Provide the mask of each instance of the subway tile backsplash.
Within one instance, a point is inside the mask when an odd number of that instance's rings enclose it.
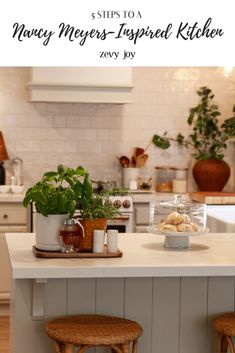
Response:
[[[1,67],[0,72],[0,128],[3,132],[9,155],[12,159],[17,156],[22,158],[24,163],[24,178],[25,184],[29,185],[37,181],[44,172],[54,168],[60,163],[75,166],[81,164],[88,168],[92,177],[97,179],[104,178],[116,179],[121,183],[122,172],[117,157],[123,154],[130,156],[134,147],[147,147],[154,133],[163,133],[167,130],[174,137],[179,131],[186,134],[189,130],[187,119],[189,108],[196,104],[198,100],[196,90],[203,85],[210,87],[214,92],[222,114],[222,120],[232,115],[232,107],[235,103],[235,75],[234,71],[229,77],[225,77],[222,68],[197,68],[137,67],[133,68],[133,80],[132,103],[124,105],[100,104],[27,103],[27,83],[29,79],[29,68],[7,68]],[[151,145],[148,150],[149,160],[141,173],[155,176],[155,166],[168,164],[178,166],[192,165],[193,161],[185,149],[174,146],[167,150],[160,150]],[[232,144],[226,152],[226,159],[233,168],[231,177],[226,189],[231,190],[235,189],[234,167],[235,153]],[[8,178],[12,172],[10,162],[5,162]],[[196,189],[190,172],[189,179],[190,190]]]

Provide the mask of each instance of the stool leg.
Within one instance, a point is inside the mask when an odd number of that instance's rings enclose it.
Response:
[[[222,333],[217,332],[216,335],[216,353],[227,353],[228,343],[225,337]]]
[[[80,346],[80,347],[77,351],[77,353],[82,353],[86,351],[90,346],[88,345],[82,345],[84,346]]]
[[[111,352],[114,353],[122,353],[122,351],[119,347],[118,345],[111,345]]]
[[[138,339],[137,339],[133,341],[132,353],[137,353],[138,347]]]
[[[125,353],[130,353],[130,343],[129,342],[127,343],[122,344],[122,352]]]
[[[223,335],[222,333],[221,338],[221,353],[227,353],[228,346],[228,342],[226,338],[226,335]]]
[[[227,341],[229,349],[229,352],[231,353],[235,353],[234,348],[234,346],[232,342],[231,337],[226,335],[225,337]]]
[[[62,346],[58,341],[54,341],[53,339],[53,342],[55,350],[56,353],[62,353]]]
[[[64,353],[73,353],[73,349],[74,345],[72,344],[65,344],[65,348]]]

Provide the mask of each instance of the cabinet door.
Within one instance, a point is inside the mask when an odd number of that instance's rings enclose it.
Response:
[[[136,226],[135,228],[135,232],[138,233],[146,233],[147,231],[147,226]]]
[[[135,209],[135,221],[136,225],[148,225],[149,223],[149,205],[145,205],[147,206],[137,206]]]
[[[27,209],[24,208],[22,204],[12,203],[3,203],[1,204],[0,205],[0,225],[13,225],[15,224],[20,225],[24,224],[25,226],[27,223]]]

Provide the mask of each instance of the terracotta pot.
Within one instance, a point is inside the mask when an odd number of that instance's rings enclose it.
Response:
[[[212,158],[208,160],[200,160],[196,162],[193,168],[193,176],[198,186],[201,191],[222,191],[229,178],[230,174],[230,168],[228,164],[224,161],[215,159],[216,158]]]
[[[107,219],[105,218],[98,218],[98,219],[91,220],[93,219],[88,219],[80,220],[80,222],[82,225],[84,229],[85,237],[80,236],[78,246],[80,251],[89,252],[91,252],[93,247],[93,232],[95,229],[100,230],[104,230],[106,229]]]

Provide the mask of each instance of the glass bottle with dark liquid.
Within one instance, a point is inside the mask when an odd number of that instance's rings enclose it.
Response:
[[[62,250],[67,253],[76,252],[80,249],[78,249],[79,238],[83,233],[83,228],[79,221],[75,221],[74,219],[66,219],[60,230],[60,235],[62,239]],[[79,228],[82,228],[82,233],[81,232]]]

